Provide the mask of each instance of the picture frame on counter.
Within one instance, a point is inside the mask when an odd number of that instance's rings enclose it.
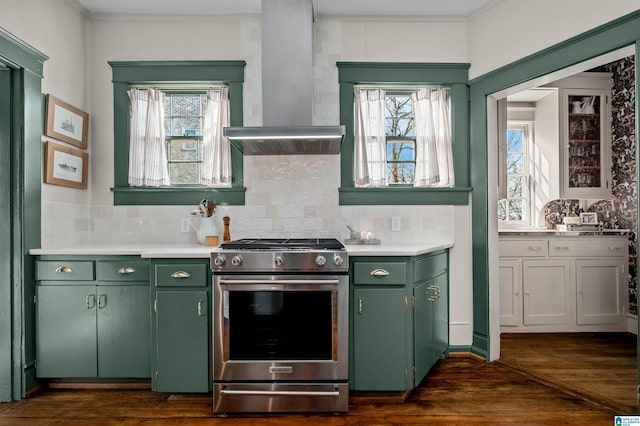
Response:
[[[81,148],[86,149],[88,145],[89,114],[76,107],[49,94],[46,95],[46,118],[45,135],[76,146]]]
[[[581,225],[597,225],[598,223],[598,217],[597,213],[593,212],[588,212],[590,213],[580,213],[580,221]]]
[[[58,144],[50,141],[45,141],[44,183],[64,186],[81,189],[87,189],[89,154],[85,152]]]

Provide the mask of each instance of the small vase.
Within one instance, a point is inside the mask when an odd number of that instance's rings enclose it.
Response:
[[[197,232],[197,239],[200,244],[206,245],[206,236],[218,236],[218,232],[215,223],[215,215],[207,217],[202,217]]]

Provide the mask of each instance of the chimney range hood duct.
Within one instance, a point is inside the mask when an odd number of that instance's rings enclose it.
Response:
[[[225,127],[222,134],[231,140],[241,142],[244,155],[295,154],[338,154],[345,131],[344,126],[312,126],[313,89],[312,68],[313,9],[312,0],[262,0],[262,75],[263,127]]]

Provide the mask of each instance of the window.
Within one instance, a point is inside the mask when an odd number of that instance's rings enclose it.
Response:
[[[157,61],[123,62],[110,62],[113,74],[114,110],[114,205],[194,205],[204,198],[216,200],[216,204],[243,205],[246,189],[243,185],[243,165],[241,149],[231,148],[231,185],[227,187],[212,187],[199,184],[204,165],[202,146],[205,88],[224,86],[228,88],[230,126],[242,126],[242,87],[244,79],[244,61]],[[128,93],[133,87],[161,87],[165,97],[164,110],[165,146],[171,185],[158,187],[130,186],[128,182],[130,125],[131,105]]]
[[[195,185],[201,182],[201,174],[203,156],[202,151],[202,133],[206,99],[204,91],[197,93],[185,93],[164,91],[165,95],[164,99],[165,131],[166,148],[169,178],[172,185],[182,184],[187,185]]]
[[[340,90],[340,122],[345,125],[346,131],[341,151],[341,185],[339,191],[339,204],[344,205],[392,205],[467,204],[469,197],[469,129],[468,124],[469,104],[467,80],[468,64],[375,63],[338,62]],[[413,182],[419,174],[416,165],[420,154],[416,124],[414,100],[408,101],[409,94],[421,87],[445,87],[448,92],[450,111],[451,136],[453,151],[451,162],[455,171],[455,186],[426,186],[414,187]],[[373,186],[356,178],[356,155],[354,151],[356,124],[354,108],[356,98],[355,90],[358,86],[368,88],[385,88],[385,122],[383,126],[385,167],[384,174],[385,185]]]
[[[413,184],[415,175],[415,154],[416,150],[415,123],[415,118],[411,92],[402,92],[387,92],[385,99],[385,127],[387,162],[387,179],[389,185],[408,184]]]
[[[506,133],[506,147],[507,197],[498,201],[498,219],[505,222],[522,223],[530,223],[530,202],[529,175],[528,166],[529,158],[528,154],[531,144],[531,131],[532,127],[531,123],[524,123],[508,122]]]

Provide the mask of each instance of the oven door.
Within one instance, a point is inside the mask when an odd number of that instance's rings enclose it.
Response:
[[[347,380],[347,350],[348,344],[347,325],[348,276],[222,276],[214,277],[214,298],[216,306],[214,318],[214,382],[243,381],[302,381],[317,380],[330,381]]]

